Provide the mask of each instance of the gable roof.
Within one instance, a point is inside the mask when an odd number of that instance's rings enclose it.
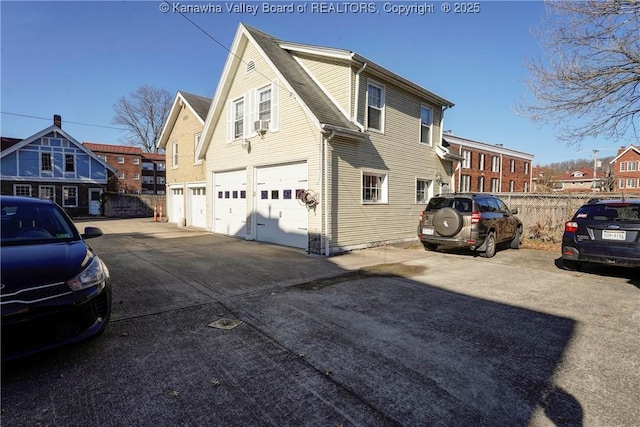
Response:
[[[231,78],[240,66],[241,62],[238,52],[248,43],[253,43],[272,67],[278,77],[279,83],[294,96],[316,125],[320,131],[334,130],[353,137],[363,138],[364,135],[357,124],[350,120],[318,85],[302,66],[295,57],[296,53],[301,53],[332,58],[349,62],[361,68],[366,67],[371,72],[437,104],[451,108],[454,104],[442,98],[351,51],[282,41],[268,34],[241,23],[236,33],[208,114],[203,132],[202,142],[198,148],[198,158],[203,158],[210,142],[213,128],[219,119],[231,85]]]
[[[551,181],[589,181],[594,179],[593,169],[581,168],[582,169],[575,170],[568,173],[557,176],[552,177]],[[605,177],[605,173],[600,171],[596,171],[596,179],[601,179]],[[578,176],[578,174],[582,174],[582,176]]]
[[[17,138],[1,137],[0,150],[1,151],[3,151],[22,141],[22,139]]]
[[[182,91],[178,91],[175,98],[168,116],[157,143],[156,146],[160,149],[165,149],[168,142],[169,137],[181,110],[182,105],[184,105],[192,111],[198,121],[204,126],[205,121],[211,104],[212,99]]]
[[[84,146],[59,127],[55,125],[52,125],[17,143],[15,143],[5,150],[2,150],[0,157],[3,157],[18,150],[23,147],[51,133],[56,135],[60,135],[88,155],[93,159],[101,164],[107,169],[115,174],[116,169],[98,157],[91,151]]]
[[[631,145],[623,151],[614,158],[608,163],[613,164],[628,152],[631,150],[635,151],[636,153],[640,154],[640,148],[633,146],[635,145]]]

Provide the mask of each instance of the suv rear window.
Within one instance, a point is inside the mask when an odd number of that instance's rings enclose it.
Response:
[[[467,213],[472,212],[473,202],[470,198],[452,198],[432,197],[429,202],[426,210],[431,211],[439,210],[439,209],[447,207],[451,207],[455,209],[459,212]]]
[[[584,219],[598,221],[610,221],[615,219],[620,220],[638,220],[640,216],[640,204],[618,203],[614,204],[607,204],[587,205],[580,208],[575,215],[575,219]]]

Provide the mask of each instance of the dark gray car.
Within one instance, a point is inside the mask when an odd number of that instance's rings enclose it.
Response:
[[[421,214],[418,229],[418,236],[426,250],[436,250],[439,246],[448,247],[462,247],[477,251],[484,257],[493,257],[496,252],[497,246],[504,243],[515,249],[519,248],[522,231],[522,222],[515,216],[517,209],[510,210],[502,200],[494,195],[483,193],[454,193],[434,196],[429,201],[425,209]]]

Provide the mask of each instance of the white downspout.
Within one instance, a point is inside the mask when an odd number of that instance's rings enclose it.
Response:
[[[323,196],[324,206],[324,234],[324,242],[325,256],[329,256],[330,254],[329,237],[328,232],[329,234],[329,224],[328,189],[328,143],[332,140],[335,135],[335,130],[332,130],[331,134],[328,137],[324,138],[324,179],[323,188],[324,192]]]
[[[358,122],[359,95],[360,79],[360,75],[367,65],[365,62],[362,67],[356,72],[355,91],[355,97],[354,114],[352,118],[353,123],[357,125],[362,132],[365,132],[365,126]]]

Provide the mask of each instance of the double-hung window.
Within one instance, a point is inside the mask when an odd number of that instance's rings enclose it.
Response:
[[[178,156],[178,152],[179,146],[178,148],[178,143],[177,141],[172,143],[172,167],[178,167],[178,162],[179,158]],[[144,165],[143,164],[143,169],[145,169]]]
[[[367,172],[364,172],[362,176],[362,202],[367,204],[378,203],[387,203],[387,175]]]
[[[479,156],[479,170],[483,171],[484,169],[485,171],[485,155],[484,153],[480,153]]]
[[[272,93],[271,88],[271,84],[265,88],[258,90],[258,120],[271,120],[271,95]]]
[[[373,83],[369,81],[367,91],[367,128],[383,132],[384,126],[384,119],[385,91],[384,87]]]
[[[514,173],[516,168],[516,161],[513,159],[511,159],[510,162],[510,172]]]
[[[77,187],[63,186],[62,190],[63,196],[63,202],[62,207],[78,207],[77,192]]]
[[[500,172],[500,157],[498,156],[492,156],[492,167],[491,171],[494,172]]]
[[[431,180],[421,179],[416,179],[416,204],[426,204],[429,199],[430,192],[431,186]]]
[[[200,142],[202,134],[201,133],[197,133],[194,137],[194,164],[201,164],[202,162],[202,160],[197,158],[197,152],[198,146]]]
[[[470,190],[470,185],[471,179],[470,175],[461,175],[460,190],[460,192],[469,192]]]
[[[421,117],[420,138],[420,142],[424,144],[431,145],[432,137],[432,132],[433,116],[432,109],[426,106],[422,105],[421,108]]]
[[[239,99],[233,102],[233,135],[234,139],[243,137],[244,132],[244,98]]]
[[[471,151],[466,150],[462,150],[462,158],[463,156],[462,164],[462,168],[463,168],[467,169],[471,167]]]

